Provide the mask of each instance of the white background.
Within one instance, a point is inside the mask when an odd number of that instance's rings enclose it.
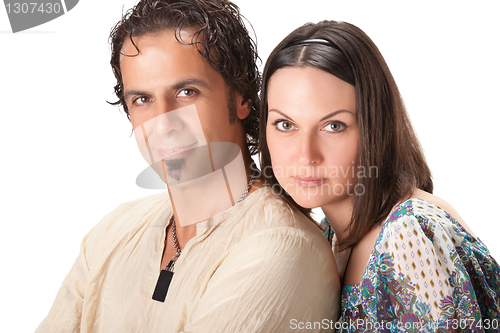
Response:
[[[131,127],[123,113],[105,102],[115,100],[112,94],[115,81],[109,65],[108,34],[113,24],[119,20],[123,5],[126,10],[136,1],[111,0],[107,1],[82,0],[74,9],[58,19],[22,33],[12,34],[4,7],[0,8],[0,45],[1,175],[1,219],[0,260],[2,267],[0,290],[2,308],[0,322],[0,332],[32,332],[47,313],[62,281],[78,254],[80,241],[88,230],[118,204],[156,192],[137,188],[135,178],[146,166],[131,136]],[[300,1],[300,6],[287,1],[235,0],[256,31],[261,59],[265,61],[272,48],[293,29],[304,23],[328,19],[347,21],[362,28],[380,48],[398,84],[414,126],[423,146],[435,180],[435,194],[450,202],[485,243],[496,258],[500,260],[500,244],[498,240],[499,174],[500,112],[498,101],[500,86],[499,24],[495,1],[461,2],[419,2],[413,6],[394,1]]]

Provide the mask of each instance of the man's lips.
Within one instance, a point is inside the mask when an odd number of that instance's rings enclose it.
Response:
[[[178,158],[182,157],[188,154],[190,150],[198,146],[197,145],[196,141],[195,143],[188,145],[182,146],[180,145],[172,147],[168,147],[159,149],[157,149],[157,151],[159,155],[162,159],[169,159],[174,158],[172,157]]]
[[[327,178],[306,177],[295,176],[296,177],[292,177],[299,186],[304,187],[314,187],[319,186],[326,182]]]

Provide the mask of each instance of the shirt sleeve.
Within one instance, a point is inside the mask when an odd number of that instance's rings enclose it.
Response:
[[[229,253],[215,272],[190,320],[182,331],[186,333],[219,332],[277,332],[303,331],[312,332],[332,332],[339,313],[339,298],[340,288],[334,260],[328,244],[321,234],[315,235],[299,229],[285,228],[276,228],[258,233],[245,241]]]
[[[39,325],[35,333],[65,333],[80,332],[80,328],[83,303],[89,269],[87,259],[87,249],[90,236],[90,232],[84,238],[81,244],[80,253],[68,274],[65,278],[60,288],[53,304],[46,318]]]
[[[394,328],[401,331],[433,332],[438,331],[483,331],[485,323],[478,296],[484,290],[477,277],[484,273],[476,270],[473,261],[477,260],[492,263],[498,273],[498,266],[482,243],[471,236],[446,212],[440,211],[433,214],[407,214],[390,216],[377,242],[369,261],[367,270],[360,285],[355,287],[351,297],[347,296],[347,304],[344,322],[363,323],[355,328],[362,331],[378,325],[387,329]],[[358,301],[354,300],[355,295],[360,296]]]

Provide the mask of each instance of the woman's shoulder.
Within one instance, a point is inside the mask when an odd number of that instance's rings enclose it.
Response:
[[[348,289],[344,289],[343,300],[343,319],[348,319],[368,317],[371,321],[401,323],[408,319],[429,324],[427,332],[434,332],[433,327],[446,327],[455,320],[471,320],[476,317],[491,320],[500,320],[500,306],[496,305],[500,291],[500,268],[483,243],[471,235],[455,218],[450,211],[457,212],[442,199],[422,192],[402,202],[395,207],[384,222],[361,283]]]
[[[465,222],[458,212],[453,206],[443,199],[437,196],[422,190],[417,189],[412,193],[412,198],[417,198],[421,201],[427,202],[427,206],[432,209],[434,208],[443,212],[447,215],[453,218],[453,220],[457,222],[470,234],[474,237],[476,237],[472,230]]]
[[[418,189],[412,193],[410,198],[402,202],[395,206],[384,222],[382,227],[383,231],[408,229],[408,223],[414,226],[414,232],[423,233],[428,237],[432,238],[433,233],[431,231],[437,227],[441,229],[446,229],[446,233],[451,234],[457,233],[462,234],[468,234],[475,238],[476,236],[455,209],[446,201],[430,193]]]

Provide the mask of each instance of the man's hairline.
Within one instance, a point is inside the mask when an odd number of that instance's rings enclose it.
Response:
[[[196,47],[196,43],[192,42],[194,36],[198,30],[195,30],[196,26],[181,29],[177,26],[178,27],[171,27],[163,28],[156,30],[136,35],[129,34],[124,40],[121,46],[120,51],[120,59],[118,64],[120,71],[120,78],[122,89],[122,99],[123,107],[126,107],[125,94],[122,70],[121,65],[122,60],[121,58],[125,56],[122,52],[125,43],[129,40],[136,49],[138,53],[137,54],[138,56],[140,51],[138,46],[133,42],[133,37],[142,37],[146,35],[150,35],[157,36],[161,34],[169,31],[174,33],[174,37],[179,44],[189,46]],[[228,106],[228,111],[230,111],[229,106],[229,94],[232,93],[234,97],[234,100],[236,100],[236,93],[239,93],[243,98],[243,93],[239,91],[235,85],[231,83],[224,77],[219,69],[215,68],[209,62],[209,64],[222,78],[225,86],[226,92],[226,98]],[[181,30],[186,30],[188,29],[193,30],[193,34],[189,35],[192,36],[191,43],[184,44],[176,37],[178,36],[177,31]],[[202,54],[198,48],[198,52],[201,58],[205,61],[207,61],[207,57]],[[249,100],[253,103],[252,98],[248,98],[245,100]],[[127,111],[128,113],[128,106]]]

